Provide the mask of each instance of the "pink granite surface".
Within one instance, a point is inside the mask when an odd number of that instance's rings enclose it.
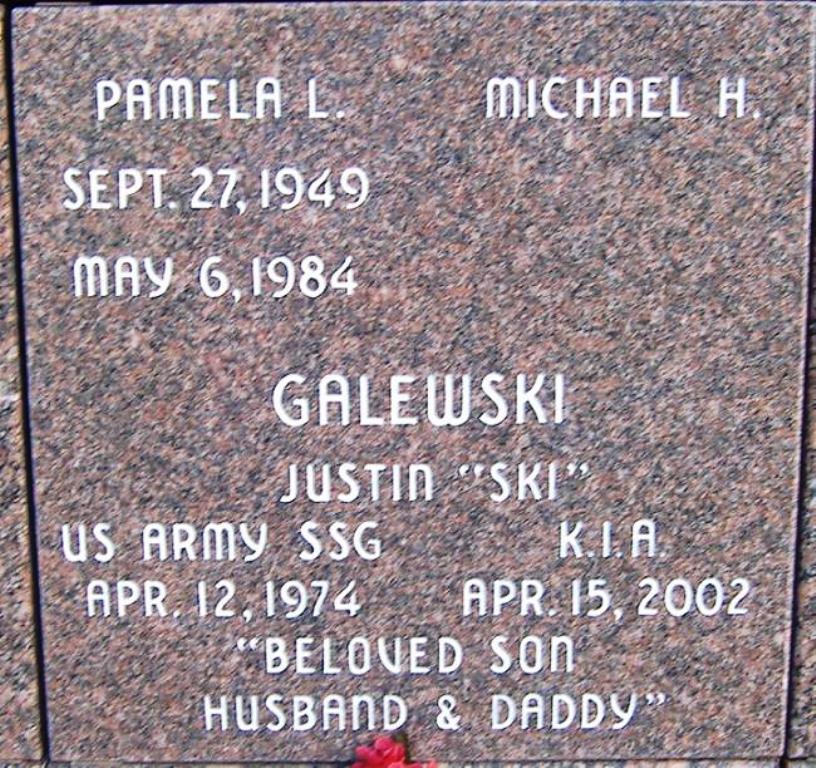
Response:
[[[202,695],[401,693],[411,704],[408,732],[420,760],[778,757],[782,752],[796,501],[807,235],[811,11],[799,5],[438,5],[19,9],[14,18],[25,289],[52,756],[57,760],[198,761],[343,760],[366,733],[204,732]],[[288,371],[357,375],[565,372],[569,416],[562,425],[432,428],[283,427],[271,407],[271,387]],[[152,210],[147,197],[127,210],[68,212],[62,206],[65,168],[168,167],[168,200],[190,199],[189,170],[201,164],[251,169],[294,163],[310,173],[356,165],[370,173],[373,196],[360,210],[231,211]],[[688,120],[484,120],[483,87],[489,77],[510,72],[523,76],[683,75]],[[91,96],[97,78],[279,76],[293,99],[279,122],[96,122]],[[452,676],[268,676],[258,655],[235,650],[238,637],[457,635],[468,654],[464,668]],[[440,485],[430,504],[280,505],[285,466],[310,461],[433,462]],[[229,301],[203,298],[194,272],[206,255],[220,255],[238,281],[255,255],[353,257],[360,286],[354,296]],[[233,579],[243,607],[258,609],[259,586],[266,578],[359,579],[365,604],[360,617],[293,621],[198,618],[193,602],[197,580]],[[627,729],[492,731],[485,725],[491,693],[638,694],[643,705]],[[271,525],[274,548],[256,563],[140,562],[139,533],[148,522],[204,524],[212,519]],[[593,470],[584,484],[565,483],[558,504],[489,502],[484,485],[455,479],[462,462],[587,461]],[[177,279],[160,299],[74,299],[71,262],[81,255],[175,258]],[[642,577],[747,580],[753,585],[743,616],[637,617]],[[647,515],[658,522],[661,558],[558,559],[557,523],[563,518],[628,525]],[[338,518],[379,520],[385,555],[375,564],[321,562],[310,567],[298,559],[297,528],[308,518],[327,523]],[[552,591],[555,616],[461,619],[458,590],[470,578],[543,578]],[[572,634],[578,654],[573,674],[491,674],[490,637]],[[170,595],[168,617],[85,618],[83,599],[89,579],[162,579]],[[111,563],[67,563],[60,552],[60,526],[109,522],[119,548]],[[567,589],[577,579],[606,578],[623,614],[591,620],[569,616]],[[321,124],[304,120],[304,83],[316,75],[343,101],[346,118]],[[743,119],[716,118],[717,78],[737,73],[751,84],[751,112]],[[454,733],[436,729],[437,699],[443,691],[456,696],[463,727]]]
[[[527,761],[515,763],[504,761],[474,763],[438,763],[438,768],[468,768],[473,765],[483,768],[709,768],[778,768],[783,762],[779,760],[754,760],[724,759],[722,760],[641,760],[619,761],[610,760],[602,761],[549,761],[543,762]],[[85,763],[81,761],[69,763],[49,762],[55,768],[114,768],[122,763],[99,762]],[[296,768],[304,763],[257,763],[213,764],[207,768],[213,768],[217,765],[226,768],[238,768],[238,766],[251,766],[257,768],[274,765],[278,768]],[[163,766],[170,768],[175,764],[169,763],[132,763],[133,768],[147,768],[147,766]],[[811,768],[812,764],[804,761],[789,761],[795,765],[799,765],[803,768]],[[338,763],[312,763],[317,766],[336,766]],[[15,768],[15,766],[0,765],[0,768]]]
[[[816,757],[816,697],[814,693],[816,682],[816,531],[814,527],[814,511],[816,507],[816,415],[814,399],[814,386],[816,379],[814,372],[814,329],[811,321],[810,336],[810,367],[808,379],[808,392],[805,482],[802,497],[802,516],[800,530],[800,559],[797,577],[797,606],[795,639],[793,708],[790,713],[789,732],[789,754],[796,758]]]
[[[18,347],[16,292],[16,275],[12,245],[11,200],[6,96],[4,85],[0,82],[0,761],[37,760],[41,755],[36,666],[32,617],[31,569],[22,432]],[[2,31],[0,31],[0,66],[4,66],[2,51]]]

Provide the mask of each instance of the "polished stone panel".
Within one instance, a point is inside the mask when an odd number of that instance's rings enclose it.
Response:
[[[816,757],[816,636],[816,413],[816,402],[814,398],[814,386],[816,379],[814,368],[814,328],[810,328],[810,367],[807,394],[805,470],[799,538],[800,561],[797,576],[797,610],[796,614],[792,708],[789,719],[789,754],[795,758]]]
[[[801,5],[571,4],[567,3],[21,8],[14,17],[25,294],[49,716],[53,758],[65,761],[343,761],[369,733],[336,713],[359,696],[404,698],[415,758],[445,761],[664,758],[771,759],[782,756],[799,456],[811,134],[811,8]],[[354,463],[359,496],[341,478],[329,503],[286,497],[288,467]],[[432,499],[407,500],[387,473],[378,497],[363,466],[427,464],[434,476]],[[278,586],[292,580],[330,582],[325,612],[287,618]],[[481,616],[463,615],[463,589],[478,578],[504,596],[517,587],[530,599]],[[473,385],[471,417],[458,426],[435,425],[443,375],[467,387]],[[376,638],[414,638],[413,673],[394,674],[376,655]],[[375,645],[371,672],[351,673],[347,645],[361,636]],[[448,636],[461,644],[465,661],[448,674],[435,655]],[[301,637],[300,670],[275,671],[282,642],[291,658]],[[362,607],[354,617],[343,612],[343,590],[353,579]],[[366,521],[376,522],[381,555],[366,528],[348,549],[342,537]],[[240,534],[259,535],[264,524],[268,538],[258,557]],[[143,542],[175,534],[176,552]],[[633,84],[632,116],[620,93]],[[348,382],[348,417],[337,399]],[[580,540],[562,536],[581,522]]]
[[[36,662],[34,644],[32,582],[26,493],[18,353],[16,274],[12,241],[11,196],[6,94],[4,84],[0,81],[0,761],[35,760],[41,758]],[[4,68],[2,40],[2,9],[0,9],[0,67]]]

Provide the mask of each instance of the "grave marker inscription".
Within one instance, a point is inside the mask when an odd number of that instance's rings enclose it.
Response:
[[[671,5],[445,4],[22,9],[15,13],[15,72],[32,421],[50,732],[54,759],[152,761],[341,760],[370,733],[405,730],[419,759],[482,760],[780,756],[782,749],[796,508],[809,189],[812,12],[802,5]]]

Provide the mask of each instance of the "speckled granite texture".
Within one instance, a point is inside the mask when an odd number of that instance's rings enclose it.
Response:
[[[789,749],[792,757],[816,756],[816,483],[816,401],[813,396],[816,383],[814,332],[816,328],[811,322],[810,335],[810,366],[808,388],[806,471],[803,493],[802,520],[800,531],[800,558],[797,588],[798,592],[793,706],[790,718],[790,736]]]
[[[599,761],[549,761],[543,762],[527,761],[519,763],[506,762],[448,763],[437,763],[438,768],[777,768],[780,764],[780,760],[738,760],[661,760]],[[328,768],[332,765],[336,767],[338,763],[266,763],[260,762],[248,763],[244,763],[204,765],[208,768],[237,768],[241,766],[248,766],[252,768],[262,768],[273,765],[277,768],[302,768],[306,765]],[[67,763],[51,762],[47,764],[56,768],[116,768],[121,763],[94,762],[90,763],[78,762]],[[132,763],[130,768],[176,768],[173,763]],[[806,763],[796,762],[804,768],[810,768]],[[5,766],[0,763],[0,768],[15,768],[15,766]],[[185,764],[181,763],[178,768]]]
[[[41,756],[36,666],[32,614],[31,568],[23,449],[18,350],[16,291],[16,276],[12,243],[9,154],[7,134],[7,109],[4,83],[0,83],[0,760],[16,761],[37,759]],[[2,48],[2,9],[0,9],[0,66],[4,66]]]
[[[65,761],[309,761],[346,759],[365,733],[204,731],[203,695],[400,693],[412,707],[407,729],[418,759],[475,760],[774,757],[782,755],[796,502],[809,187],[811,10],[799,5],[379,5],[20,9],[14,17],[24,270],[52,758]],[[271,389],[284,372],[369,376],[564,372],[569,416],[562,425],[455,428],[283,427],[271,407]],[[147,196],[127,210],[66,212],[65,168],[167,167],[168,201],[190,199],[190,171],[199,164],[252,171],[292,163],[313,176],[325,168],[363,167],[372,179],[372,199],[356,212],[305,205],[291,212],[222,210],[152,209]],[[509,73],[542,77],[683,75],[687,120],[485,120],[483,89],[488,78]],[[462,640],[468,661],[456,675],[266,676],[260,655],[235,650],[238,637],[449,635]],[[286,107],[279,121],[96,121],[91,97],[97,78],[282,78]],[[432,462],[439,482],[433,503],[279,504],[289,462]],[[353,258],[359,287],[353,297],[217,300],[201,296],[195,269],[212,254],[244,289],[252,257],[282,254]],[[491,694],[557,693],[640,696],[638,713],[624,730],[489,730]],[[140,562],[139,533],[149,522],[203,524],[213,520],[270,524],[273,547],[257,563]],[[364,608],[359,617],[243,622],[241,609],[258,609],[263,580],[316,576],[360,582]],[[456,478],[462,462],[587,461],[592,470],[584,484],[564,483],[558,503],[490,502],[485,485]],[[71,264],[82,255],[175,258],[173,288],[161,298],[74,299]],[[750,581],[746,616],[636,616],[643,577]],[[558,559],[558,521],[579,518],[592,527],[611,519],[620,531],[645,516],[658,522],[660,557]],[[555,616],[462,619],[458,596],[463,578],[543,578]],[[337,519],[379,521],[385,555],[375,563],[300,562],[297,527],[310,518],[324,524]],[[574,673],[493,675],[490,637],[570,633],[578,649]],[[171,613],[166,617],[84,618],[84,589],[90,579],[162,579]],[[112,562],[67,563],[61,554],[60,528],[109,522],[118,549]],[[592,620],[570,616],[568,593],[572,579],[605,578],[622,613]],[[234,579],[239,616],[200,619],[194,611],[195,582]],[[716,117],[718,78],[737,74],[748,78],[751,110],[743,119]],[[304,119],[305,83],[315,75],[341,104],[346,118],[319,123]],[[457,733],[436,730],[437,697],[455,694],[463,725]]]

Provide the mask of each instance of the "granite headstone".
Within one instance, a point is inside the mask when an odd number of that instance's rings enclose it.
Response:
[[[417,759],[476,760],[780,757],[784,739],[797,500],[810,190],[812,9],[800,4],[405,4],[23,8],[14,12],[15,87],[27,336],[49,726],[54,760],[194,761],[343,760],[373,732],[405,732]]]

